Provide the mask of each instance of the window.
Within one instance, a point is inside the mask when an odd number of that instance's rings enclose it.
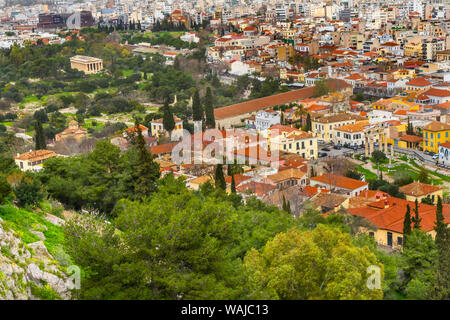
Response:
[[[433,139],[433,133],[430,133],[430,138]]]
[[[369,232],[369,236],[374,237],[374,232]]]
[[[305,147],[305,144],[303,140],[302,142],[302,149],[306,148]]]
[[[402,237],[398,237],[397,239],[397,243],[398,245],[402,245],[402,239],[403,241]]]
[[[296,145],[296,149],[299,150],[299,142],[297,142]]]
[[[437,136],[438,139],[440,139],[440,133],[438,133]]]
[[[448,136],[449,132],[447,130],[446,134],[446,138],[448,138]]]
[[[387,232],[387,242],[388,246],[392,246],[392,234],[391,232]]]
[[[428,132],[426,132],[425,135],[426,139],[428,139]]]
[[[314,141],[310,140],[310,146],[312,146],[313,142]]]

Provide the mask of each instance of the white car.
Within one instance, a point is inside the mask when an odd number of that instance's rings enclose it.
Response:
[[[434,159],[438,159],[439,157],[439,155],[437,154],[435,154],[431,157]]]

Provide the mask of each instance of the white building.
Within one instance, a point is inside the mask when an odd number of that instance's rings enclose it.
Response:
[[[278,112],[271,112],[261,111],[256,114],[255,119],[255,129],[258,131],[264,131],[268,129],[270,127],[277,124],[280,124],[281,119],[280,118],[280,113]]]
[[[349,146],[360,146],[364,144],[365,134],[365,126],[358,124],[351,124],[335,128],[334,143],[337,144]]]
[[[450,142],[444,142],[446,143],[441,143],[439,146],[439,154],[438,152],[439,157],[438,160],[439,164],[450,166]]]

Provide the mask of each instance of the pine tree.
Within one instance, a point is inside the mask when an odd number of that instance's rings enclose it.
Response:
[[[403,226],[403,246],[405,247],[407,239],[407,236],[412,233],[411,227],[411,223],[410,208],[408,203],[407,208],[407,210],[405,216]]]
[[[46,141],[45,136],[41,122],[38,120],[37,119],[35,126],[35,150],[41,150],[46,149]]]
[[[169,134],[170,135],[175,126],[174,116],[173,115],[168,104],[166,102],[163,108],[164,109],[163,118],[163,126],[164,128]]]
[[[158,164],[153,161],[154,157],[151,153],[146,146],[145,140],[143,136],[139,121],[137,119],[135,123],[136,131],[135,135],[131,141],[137,147],[138,155],[138,165],[137,170],[138,178],[135,185],[136,197],[141,199],[149,195],[153,192],[156,191],[157,185],[156,183],[160,176],[160,169]]]
[[[192,106],[193,110],[193,120],[196,121],[202,121],[203,119],[203,112],[200,99],[199,92],[200,91],[196,90],[195,91],[193,98],[193,102]]]
[[[307,113],[306,126],[306,130],[307,132],[312,131],[312,126],[311,117],[309,113]]]
[[[414,224],[413,228],[416,229],[420,229],[420,223],[422,219],[419,216],[418,201],[416,198],[415,203],[415,210],[414,208],[415,215],[412,219],[412,221]]]
[[[232,175],[231,186],[231,191],[232,193],[236,193],[236,188],[234,175]]]
[[[215,185],[217,189],[227,190],[226,189],[226,184],[224,175],[223,170],[223,166],[222,164],[218,164],[216,167],[215,176]]]
[[[205,108],[206,122],[206,126],[209,128],[215,128],[215,121],[214,112],[213,101],[212,92],[210,87],[207,87],[205,98]]]
[[[438,260],[436,264],[436,272],[435,281],[430,296],[431,299],[446,300],[450,300],[450,230],[444,220],[442,204],[442,199],[438,196],[436,214],[436,221],[434,229],[436,233],[435,242],[438,249]]]

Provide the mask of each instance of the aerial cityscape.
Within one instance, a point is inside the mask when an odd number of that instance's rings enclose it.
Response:
[[[234,0],[218,1],[194,0],[140,1],[117,0],[67,1],[40,0],[0,0],[0,300],[450,300],[450,0]],[[188,304],[178,314],[217,317],[219,313],[270,316],[270,304],[241,309],[198,308]]]

